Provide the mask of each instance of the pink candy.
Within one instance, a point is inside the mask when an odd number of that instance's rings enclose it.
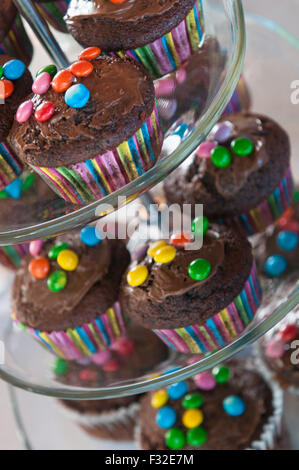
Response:
[[[113,372],[118,370],[120,366],[117,360],[113,359],[111,359],[103,366],[103,370],[107,372]]]
[[[35,257],[39,255],[43,245],[43,241],[41,240],[35,240],[37,241],[30,242],[29,249],[30,254]]]
[[[202,158],[210,158],[212,150],[216,147],[216,144],[213,142],[205,141],[201,143],[196,153],[197,157]]]
[[[91,356],[91,358],[92,362],[100,366],[104,365],[110,360],[111,356],[111,355],[110,351],[106,350],[102,351],[100,351],[100,352]]]
[[[134,342],[131,340],[127,338],[121,338],[112,344],[111,349],[112,349],[117,352],[122,356],[128,356],[132,354],[135,348]]]
[[[166,96],[172,95],[175,89],[175,83],[173,79],[171,78],[168,78],[157,81],[155,84],[155,92],[157,97]]]
[[[47,72],[43,72],[36,78],[33,84],[32,89],[33,92],[40,95],[44,94],[49,90],[51,83],[51,77],[49,73]]]
[[[30,100],[27,101],[22,103],[19,107],[16,114],[16,119],[19,123],[23,123],[27,121],[30,117],[33,111],[33,102]]]
[[[185,68],[182,67],[182,68],[177,71],[176,74],[176,79],[179,84],[181,84],[185,82],[187,76],[187,72],[186,72]]]
[[[194,377],[194,381],[196,385],[200,390],[209,391],[215,388],[216,386],[216,380],[210,372],[204,372],[199,374],[198,374]]]
[[[274,339],[270,341],[269,342],[266,346],[266,355],[270,358],[274,359],[281,358],[285,352],[285,345],[282,341]]]

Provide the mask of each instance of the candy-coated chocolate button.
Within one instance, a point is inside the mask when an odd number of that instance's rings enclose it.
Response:
[[[166,390],[165,389],[161,389],[154,393],[151,399],[151,406],[154,408],[160,408],[162,407],[167,403],[168,399],[168,395]]]
[[[277,243],[279,247],[281,250],[289,252],[295,250],[297,247],[299,242],[299,238],[298,234],[291,231],[282,231],[278,234],[277,239]]]
[[[22,191],[24,192],[30,189],[33,185],[36,179],[35,174],[31,173],[27,175],[22,179]]]
[[[112,372],[116,371],[120,368],[120,364],[119,363],[116,359],[112,358],[110,360],[106,362],[103,366],[103,370],[107,372]]]
[[[207,433],[204,428],[200,426],[193,429],[190,429],[187,433],[187,441],[189,445],[196,447],[203,445],[207,440]]]
[[[59,358],[57,359],[56,359],[53,366],[53,370],[54,374],[59,375],[63,375],[67,373],[68,368],[68,364],[66,360]]]
[[[101,49],[97,47],[90,47],[85,49],[80,53],[79,58],[81,60],[93,60],[97,58],[101,53]]]
[[[97,353],[92,355],[91,358],[92,362],[100,366],[102,366],[106,364],[111,358],[111,352],[108,350],[102,350],[104,351],[100,351]]]
[[[58,292],[65,288],[67,284],[67,274],[63,271],[54,271],[49,277],[47,281],[48,288],[53,292]]]
[[[65,250],[68,249],[68,244],[64,242],[65,243],[62,243],[52,246],[48,253],[48,257],[53,260],[56,260],[60,252]]]
[[[48,101],[47,101],[38,106],[38,107],[35,112],[35,119],[39,122],[44,122],[50,119],[53,115],[55,111],[55,107],[53,103]]]
[[[265,271],[268,276],[273,278],[281,276],[286,270],[287,268],[287,263],[286,259],[282,256],[278,255],[273,255],[269,257],[268,257],[265,263],[264,268]]]
[[[283,341],[288,342],[293,341],[297,336],[299,332],[299,328],[294,324],[288,324],[286,325],[285,325],[279,329],[279,333]]]
[[[19,107],[16,114],[16,119],[19,123],[23,123],[27,121],[29,121],[28,120],[32,114],[33,110],[33,102],[30,100],[26,100],[28,101],[23,102]]]
[[[50,270],[50,266],[49,261],[45,258],[42,257],[38,258],[32,259],[29,265],[29,271],[32,276],[37,279],[42,279],[46,278]]]
[[[9,80],[4,79],[0,81],[0,99],[4,100],[12,95],[14,91],[14,87],[13,83]]]
[[[123,2],[127,0],[108,0],[112,3],[114,4],[118,4],[125,3]]]
[[[205,216],[199,216],[192,221],[191,227],[191,231],[197,238],[205,235],[207,232],[209,228],[209,221],[207,217]]]
[[[88,382],[96,382],[98,379],[98,374],[96,371],[88,369],[82,369],[79,374],[80,380]]]
[[[54,77],[57,72],[57,67],[54,65],[53,64],[43,67],[36,73],[36,77],[37,77],[41,74],[45,72],[49,73],[51,77]]]
[[[231,162],[231,155],[228,149],[222,146],[217,146],[219,147],[214,148],[211,153],[211,159],[214,165],[219,168],[225,168],[229,166]]]
[[[244,414],[246,407],[244,400],[240,397],[233,395],[226,397],[223,401],[223,407],[226,413],[233,417],[238,417]]]
[[[79,77],[86,77],[92,73],[94,67],[93,66],[91,62],[85,60],[81,60],[77,62],[76,62],[71,65],[70,70],[74,76]]]
[[[148,269],[146,266],[142,265],[138,265],[132,269],[128,272],[127,279],[128,284],[131,286],[136,287],[142,285],[146,280],[148,276]]]
[[[170,240],[171,245],[183,248],[194,240],[191,233],[182,232],[178,232],[173,234],[172,233]]]
[[[33,83],[32,88],[33,93],[35,93],[41,95],[45,94],[49,89],[51,84],[51,77],[49,73],[48,72],[44,72],[38,76]]]
[[[6,79],[11,80],[16,80],[21,78],[22,77],[24,73],[26,68],[25,64],[21,61],[17,59],[14,59],[7,62],[3,65],[3,72]]]
[[[29,253],[33,256],[35,257],[38,256],[41,250],[43,245],[43,241],[41,240],[36,240],[31,242],[30,241],[29,249]]]
[[[132,340],[128,338],[122,337],[117,340],[112,344],[111,349],[118,352],[117,353],[121,356],[125,356],[123,357],[129,356],[133,353],[135,349],[135,345],[133,341]]]
[[[164,240],[158,240],[160,241],[153,242],[149,247],[147,251],[147,255],[150,257],[154,257],[159,249],[164,246],[167,246],[167,242]]]
[[[177,414],[173,407],[167,406],[163,406],[165,407],[160,408],[156,415],[156,421],[158,426],[164,429],[168,429],[172,427],[175,423],[177,419]]]
[[[14,199],[19,199],[21,195],[22,191],[22,183],[21,178],[17,178],[5,188],[5,191],[7,195]]]
[[[72,108],[79,109],[85,107],[88,102],[90,98],[90,93],[87,87],[84,85],[80,83],[72,86],[66,91],[65,96],[65,101],[68,106]]]
[[[184,433],[182,430],[175,428],[168,430],[165,436],[165,442],[168,448],[172,450],[178,450],[183,449],[186,443],[186,438]]]
[[[188,268],[188,273],[191,278],[196,281],[201,281],[207,278],[209,275],[211,271],[211,265],[209,261],[205,259],[201,258],[198,259],[194,260],[190,263],[190,264]]]
[[[201,143],[196,152],[197,157],[205,159],[211,157],[211,153],[212,151],[216,146],[217,145],[213,142],[207,141]]]
[[[94,227],[86,227],[81,230],[80,236],[82,242],[88,246],[95,246],[102,242],[99,231]]]
[[[204,417],[202,411],[197,409],[188,409],[188,410],[184,412],[182,419],[183,424],[186,428],[191,429],[195,428],[201,425],[203,421]]]
[[[266,344],[265,351],[266,354],[269,358],[274,359],[281,358],[284,354],[286,350],[285,344],[283,341],[276,339],[272,339]]]
[[[185,381],[181,381],[181,382],[173,384],[169,387],[168,391],[168,395],[170,399],[175,400],[182,398],[188,391],[188,386],[186,382]]]
[[[3,68],[0,64],[0,78],[2,78],[3,74]]]
[[[78,266],[79,262],[79,258],[78,255],[73,251],[68,249],[66,250],[60,251],[60,252],[57,257],[57,262],[61,268],[67,271],[75,271]]]
[[[173,246],[167,245],[166,246],[162,246],[156,253],[154,257],[154,260],[155,262],[164,264],[173,261],[176,256],[176,250]]]
[[[203,404],[203,396],[198,393],[193,393],[191,394],[187,394],[184,398],[182,403],[183,407],[187,409],[191,409],[200,408]]]
[[[54,77],[52,81],[52,87],[56,92],[61,93],[65,92],[68,88],[69,89],[72,84],[73,80],[73,76],[71,72],[68,70],[60,70]]]
[[[194,376],[194,381],[197,387],[201,390],[208,391],[213,390],[216,386],[217,383],[215,377],[214,379],[213,375],[208,371],[201,373]]]
[[[247,156],[251,155],[254,149],[254,145],[252,141],[250,139],[241,137],[236,139],[232,141],[231,146],[231,148],[236,155],[241,156]]]
[[[215,379],[218,384],[223,384],[227,383],[230,377],[230,370],[228,367],[224,366],[217,366],[213,368],[212,373]]]
[[[209,139],[215,141],[219,143],[223,143],[230,139],[232,135],[232,131],[233,127],[232,123],[228,121],[216,124],[212,130],[209,135]]]

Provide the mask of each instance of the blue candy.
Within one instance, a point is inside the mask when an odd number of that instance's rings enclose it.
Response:
[[[86,227],[81,230],[80,236],[82,242],[88,246],[94,246],[98,245],[101,241],[100,234],[98,230],[94,227]]]
[[[156,420],[157,424],[160,428],[167,429],[173,427],[176,422],[177,418],[177,414],[175,410],[171,407],[167,406],[165,406],[161,408],[160,409],[156,415]]]
[[[188,124],[184,123],[182,123],[175,129],[174,134],[178,135],[183,139],[189,131],[189,127]]]
[[[182,382],[177,383],[170,386],[168,390],[168,395],[170,399],[176,400],[182,398],[188,391],[188,386],[186,382],[182,381]]]
[[[72,86],[66,91],[65,96],[65,101],[68,106],[72,108],[77,108],[75,109],[83,108],[88,102],[90,97],[90,93],[88,89],[85,85],[81,84],[77,84]]]
[[[295,232],[287,231],[282,231],[278,234],[277,238],[277,242],[278,246],[281,250],[289,252],[295,250],[298,245],[299,240],[299,236]]]
[[[14,59],[7,62],[3,65],[3,72],[6,79],[11,80],[16,80],[22,77],[24,73],[26,68],[25,64],[21,61],[16,59]]]
[[[237,417],[242,415],[245,411],[246,407],[245,403],[243,399],[237,396],[233,395],[232,395],[230,396],[229,396],[223,400],[223,407],[225,412],[229,415],[233,417]]]
[[[287,262],[285,258],[279,255],[273,255],[269,257],[268,257],[265,263],[264,268],[264,269],[266,273],[269,277],[278,277],[282,275],[285,271],[287,267]]]
[[[22,191],[22,180],[19,178],[18,178],[15,180],[9,185],[5,188],[5,191],[7,195],[14,199],[19,199],[21,195]]]

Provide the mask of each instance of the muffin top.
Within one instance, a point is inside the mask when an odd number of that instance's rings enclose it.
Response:
[[[151,114],[154,108],[154,87],[153,82],[145,69],[131,58],[118,58],[98,57],[92,60],[86,60],[85,50],[80,56],[81,60],[73,64],[68,70],[55,75],[50,86],[49,79],[47,92],[40,94],[34,94],[27,98],[33,102],[33,112],[25,122],[15,122],[10,136],[13,148],[23,161],[36,166],[51,167],[65,166],[87,160],[116,147],[124,141],[130,138],[138,130]],[[97,48],[93,48],[98,56],[100,52]]]
[[[1,53],[0,58],[0,69],[2,73],[0,80],[0,94],[1,104],[0,127],[0,142],[6,139],[13,124],[14,115],[18,107],[27,95],[31,92],[32,82],[31,74],[23,62],[10,56]]]
[[[118,3],[107,0],[71,0],[67,14],[65,18],[68,28],[73,36],[84,46],[97,45],[105,52],[133,49],[141,47],[154,41],[162,36],[178,25],[185,17],[194,5],[195,0],[127,0]]]
[[[17,11],[12,0],[3,0],[1,1],[0,22],[0,41],[2,41],[5,37],[10,29],[13,23],[17,13]]]
[[[30,254],[24,258],[16,273],[12,291],[12,312],[20,322],[30,327],[45,331],[62,330],[75,327],[90,322],[110,308],[117,299],[121,277],[129,262],[130,257],[123,241],[102,239],[96,246],[88,246],[81,241],[80,232],[76,232],[57,237],[54,241],[47,241],[40,249],[38,254],[35,258]]]
[[[93,388],[107,386],[111,386],[121,380],[126,381],[150,373],[152,374],[154,368],[168,358],[169,350],[155,334],[136,325],[131,325],[128,329],[128,336],[115,341],[109,351],[105,351],[79,362],[75,361],[64,361],[58,360],[54,368],[54,372],[60,372],[60,374],[56,373],[56,379],[62,383],[71,386]],[[122,406],[127,406],[132,403],[137,402],[141,396],[133,396],[123,397],[105,400],[87,401],[63,401],[64,405],[83,414],[90,413],[98,413],[116,410]]]
[[[203,321],[222,310],[240,294],[250,274],[252,266],[252,258],[251,247],[246,238],[232,228],[211,224],[203,239],[203,246],[199,249],[188,249],[188,242],[179,245],[176,237],[181,235],[174,235],[170,242],[160,241],[149,245],[149,249],[142,258],[132,263],[122,281],[121,294],[121,301],[127,314],[142,325],[151,329],[162,328],[177,328],[194,324],[199,321]]]
[[[290,153],[290,146],[289,139],[285,131],[270,118],[257,114],[242,112],[223,117],[210,133],[207,141],[200,146],[195,157],[186,165],[182,166],[165,180],[164,187],[168,202],[189,203],[202,203],[207,216],[214,218],[235,216],[246,212],[258,205],[274,191],[282,179],[289,165]]]
[[[151,450],[176,449],[193,450],[242,450],[250,447],[254,441],[260,440],[264,426],[273,413],[272,398],[271,390],[261,375],[241,362],[227,366],[218,366],[211,372],[207,372],[195,376],[194,381],[180,382],[158,392],[152,392],[146,395],[141,401],[140,420],[140,443],[142,449]]]

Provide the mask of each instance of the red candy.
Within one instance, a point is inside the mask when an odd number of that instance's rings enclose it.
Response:
[[[277,220],[277,224],[282,228],[291,220],[294,214],[294,211],[291,207],[287,209],[281,217]]]
[[[170,241],[171,245],[183,248],[185,248],[183,247],[193,241],[193,238],[191,234],[190,233],[182,232],[177,232],[179,233],[175,233],[171,236]]]
[[[82,381],[90,382],[94,382],[98,380],[98,376],[97,372],[88,369],[84,369],[80,372],[79,376]]]
[[[9,80],[4,79],[0,81],[0,99],[5,99],[9,97],[13,94],[14,88],[14,87],[13,83]]]
[[[118,4],[125,3],[123,2],[127,0],[110,0],[111,3],[116,4]]]
[[[49,273],[50,269],[50,264],[49,262],[46,258],[40,257],[32,260],[29,265],[29,271],[32,276],[37,279],[41,280],[45,278],[46,278]]]
[[[97,47],[89,47],[82,51],[78,58],[81,60],[92,60],[97,58],[101,53],[101,49]]]
[[[111,359],[103,366],[103,370],[107,372],[111,372],[116,371],[119,369],[119,364],[117,360],[113,359]]]
[[[53,103],[51,102],[45,101],[47,102],[42,103],[36,110],[34,115],[36,120],[40,122],[43,122],[49,120],[53,115],[55,111],[55,107]]]
[[[132,354],[135,348],[134,342],[131,340],[127,338],[121,338],[114,343],[113,344],[111,348],[112,349],[117,352],[122,356],[128,356]]]
[[[75,75],[77,77],[86,77],[92,73],[94,67],[93,67],[92,63],[85,60],[81,60],[71,65],[70,70],[74,76]]]
[[[62,70],[56,74],[52,81],[52,87],[56,92],[61,93],[65,92],[72,84],[73,80],[73,76],[71,72],[68,70]]]
[[[296,339],[298,333],[298,329],[296,325],[294,324],[290,324],[283,326],[279,331],[279,333],[283,341],[288,342],[292,341],[292,340]]]

